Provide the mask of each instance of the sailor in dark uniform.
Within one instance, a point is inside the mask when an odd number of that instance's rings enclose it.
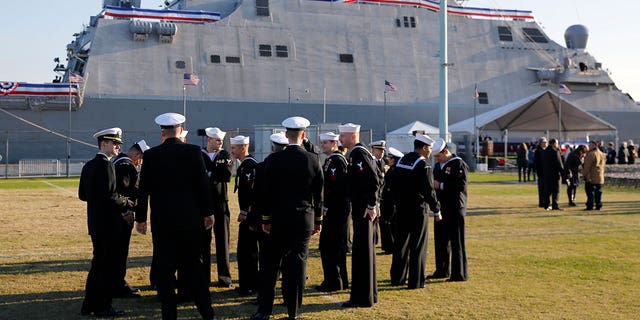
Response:
[[[381,238],[382,248],[385,254],[392,254],[394,249],[395,235],[397,231],[396,216],[395,218],[396,209],[392,186],[397,162],[405,155],[394,147],[388,147],[388,161],[389,167],[384,176],[384,182],[382,187],[380,203],[380,214],[379,221],[381,232]]]
[[[214,314],[209,289],[209,285],[206,281],[201,260],[201,254],[205,230],[211,228],[214,223],[209,185],[201,152],[198,146],[184,143],[180,138],[185,117],[175,113],[166,113],[159,116],[154,120],[162,129],[162,137],[163,143],[146,151],[140,174],[139,194],[135,217],[136,229],[139,233],[146,234],[147,228],[147,211],[150,204],[154,251],[157,264],[156,279],[158,295],[162,305],[162,319],[177,319],[176,274],[177,269],[181,270],[182,282],[187,290],[193,297],[195,304],[203,319],[213,319]]]
[[[379,214],[378,205],[379,190],[382,183],[382,174],[375,162],[374,158],[367,148],[359,142],[360,125],[349,123],[339,126],[340,140],[343,146],[350,150],[348,157],[348,191],[351,204],[351,211],[353,222],[352,273],[351,293],[349,301],[344,303],[342,307],[372,307],[378,300],[378,296],[376,272],[376,262],[373,223]]]
[[[372,154],[379,169],[382,174],[382,177],[384,177],[386,170],[385,152],[386,150],[386,140],[379,140],[371,143],[370,145]],[[379,218],[374,221],[374,244],[377,245],[380,237],[388,239],[388,235],[390,231],[387,229],[383,230],[383,228],[380,224]],[[390,249],[390,244],[388,243],[381,243],[382,249]],[[382,233],[386,233],[385,236],[381,235]],[[380,188],[380,192],[382,192],[382,188]]]
[[[466,281],[468,277],[467,270],[467,260],[465,244],[465,220],[467,201],[468,167],[463,160],[450,152],[444,140],[438,138],[433,145],[433,152],[436,162],[434,170],[434,188],[441,205],[442,220],[445,232],[440,232],[434,227],[434,240],[436,248],[436,272],[449,272],[449,259],[451,259],[451,269],[448,281]]]
[[[426,135],[416,134],[414,142],[414,150],[401,158],[396,166],[392,183],[392,188],[396,207],[397,235],[391,268],[391,284],[395,286],[404,285],[406,280],[409,289],[424,288],[427,251],[427,240],[428,220],[427,205],[436,217],[440,216],[440,206],[433,188],[432,168],[428,159],[431,154],[431,146],[434,141]]]
[[[304,291],[309,240],[312,234],[320,233],[322,218],[322,198],[323,178],[318,156],[308,151],[301,145],[305,135],[304,129],[310,124],[307,119],[300,117],[291,117],[283,121],[289,144],[284,150],[270,155],[265,161],[265,175],[267,207],[263,221],[263,230],[270,235],[273,246],[266,266],[268,274],[274,274],[279,265],[282,272],[283,297],[287,307],[289,319],[298,319]],[[272,276],[270,283],[264,283],[261,289],[258,313],[253,315],[251,319],[267,319],[272,311],[275,286]]]
[[[238,277],[239,288],[237,288],[239,295],[251,295],[255,294],[258,288],[259,254],[258,231],[256,227],[250,224],[251,218],[254,214],[253,207],[256,195],[254,187],[255,169],[258,163],[248,150],[250,141],[249,137],[239,135],[230,139],[231,145],[231,153],[233,157],[241,162],[237,169],[235,180],[235,187],[234,192],[238,192],[238,201],[240,210],[237,221],[240,222],[239,229],[237,249]]]
[[[316,289],[325,292],[347,289],[349,285],[346,262],[350,206],[347,193],[347,161],[345,157],[338,149],[338,135],[332,132],[320,134],[321,147],[326,157],[323,167],[324,180],[323,201],[323,210],[324,214],[323,223],[323,230],[321,234],[319,243],[324,279]]]
[[[207,137],[207,147],[202,149],[203,157],[209,178],[212,199],[216,223],[213,228],[213,232],[215,237],[217,273],[218,277],[218,286],[228,288],[232,286],[232,281],[230,272],[229,255],[230,223],[230,213],[228,203],[228,198],[227,187],[231,177],[233,164],[230,153],[223,149],[223,141],[226,133],[215,126],[204,129]],[[205,242],[208,246],[203,252],[203,260],[205,263],[205,272],[210,278],[211,252],[211,233],[209,230]]]
[[[118,154],[122,140],[122,130],[118,128],[110,128],[98,132],[92,136],[98,140],[99,153],[82,167],[78,193],[80,200],[87,202],[88,231],[93,245],[93,256],[85,287],[85,298],[82,304],[81,314],[110,317],[124,315],[123,311],[114,309],[111,304],[113,295],[114,283],[122,279],[119,272],[118,258],[120,249],[117,244],[122,238],[126,231],[123,227],[123,218],[122,213],[133,207],[133,201],[118,193],[116,189],[116,176],[114,166],[110,159]]]
[[[117,186],[117,192],[132,199],[137,199],[138,191],[138,171],[143,160],[143,154],[149,147],[143,139],[133,144],[127,153],[121,153],[112,160],[115,167]],[[123,219],[121,222],[123,231],[125,231],[117,245],[119,247],[118,264],[118,281],[114,283],[115,287],[114,292],[114,297],[121,298],[137,298],[141,297],[140,290],[129,286],[125,280],[128,254],[131,235],[134,219],[134,212],[131,210],[122,211]]]

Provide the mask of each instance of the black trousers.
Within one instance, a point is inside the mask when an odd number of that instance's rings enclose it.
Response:
[[[116,237],[114,245],[116,252],[116,260],[115,262],[117,266],[116,273],[116,279],[118,280],[113,283],[114,287],[114,294],[116,294],[120,291],[125,289],[128,285],[125,278],[126,274],[127,262],[130,243],[131,233],[133,225],[129,225],[123,218],[122,224],[122,228],[123,232]]]
[[[434,221],[434,236],[435,266],[435,270],[434,275],[441,277],[450,277],[450,264],[451,248],[448,234],[447,230],[447,226],[444,220],[439,221]]]
[[[177,285],[175,274],[177,270],[181,270],[181,281],[187,291],[193,295],[193,299],[198,310],[204,319],[213,319],[213,311],[208,283],[206,282],[201,259],[201,248],[203,241],[204,231],[191,231],[157,232],[153,233],[156,258],[156,280],[158,295],[162,305],[162,320],[177,319],[177,299],[175,291]]]
[[[393,255],[391,269],[391,285],[403,285],[407,280],[407,272],[408,274],[408,288],[412,289],[417,288],[422,288],[425,284],[425,275],[427,251],[427,237],[428,217],[424,209],[420,209],[417,213],[415,208],[410,210],[399,209],[399,215],[403,215],[398,217],[397,234]]]
[[[118,248],[115,244],[122,235],[119,232],[114,234],[98,235],[91,235],[93,247],[93,257],[91,261],[91,266],[87,278],[85,288],[85,297],[81,307],[83,311],[90,312],[103,311],[111,307],[114,285],[118,280],[119,273],[118,270]]]
[[[322,285],[324,289],[330,291],[346,289],[349,285],[346,264],[348,233],[348,215],[349,209],[346,207],[342,208],[329,208],[323,223],[323,228],[320,234],[319,244],[324,278]]]
[[[350,297],[349,302],[365,307],[373,306],[378,300],[378,294],[376,272],[376,260],[374,240],[374,223],[367,218],[362,218],[366,211],[366,204],[352,203],[353,240],[352,255],[352,279]]]
[[[240,223],[239,230],[237,249],[238,279],[239,287],[244,290],[257,290],[259,282],[258,280],[259,254],[258,232],[249,229],[249,224],[246,220]]]
[[[467,262],[465,238],[465,226],[464,209],[455,209],[450,212],[445,212],[443,209],[443,220],[445,223],[451,248],[451,270],[450,279],[460,281],[466,281],[468,277]]]
[[[231,284],[232,280],[230,270],[229,246],[230,232],[230,214],[227,201],[222,203],[215,204],[215,223],[213,229],[215,239],[217,274],[219,282],[223,284]]]
[[[600,209],[602,206],[602,184],[585,183],[585,190],[587,198],[586,209],[593,209],[594,205],[596,209]]]
[[[544,179],[543,186],[543,206],[546,208],[550,206],[553,208],[558,208],[558,199],[560,188],[560,178],[556,179]]]
[[[296,228],[272,225],[271,233],[265,241],[266,250],[266,254],[263,259],[266,265],[261,272],[261,285],[258,296],[258,312],[265,314],[272,314],[275,295],[275,288],[278,276],[278,270],[280,269],[282,273],[282,292],[289,316],[294,317],[298,315],[302,302],[306,279],[306,266],[308,251],[309,240],[311,236],[311,232]]]
[[[381,214],[379,219],[380,233],[380,237],[381,249],[387,253],[390,253],[394,251],[394,235],[392,223],[391,219],[394,215],[395,207],[393,204],[387,203],[391,201],[383,201],[380,206]]]

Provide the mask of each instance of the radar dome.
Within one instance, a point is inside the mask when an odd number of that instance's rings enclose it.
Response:
[[[579,25],[573,25],[566,29],[564,36],[567,48],[572,49],[586,49],[587,44],[589,36],[589,32],[586,26],[578,24]]]

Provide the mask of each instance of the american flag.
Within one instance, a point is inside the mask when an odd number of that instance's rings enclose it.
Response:
[[[558,93],[561,94],[571,94],[571,90],[565,85],[564,84],[560,84],[559,86]]]
[[[476,84],[474,94],[474,99],[478,99],[479,97],[479,92],[477,86]]]
[[[194,86],[198,85],[199,81],[199,79],[197,75],[192,73],[185,73],[184,76],[184,81],[183,83],[186,87],[186,85],[190,85]]]
[[[79,83],[84,81],[83,77],[80,75],[72,72],[72,73],[69,74],[69,82],[72,83]]]
[[[387,80],[385,80],[385,91],[397,91],[397,87],[394,84]]]

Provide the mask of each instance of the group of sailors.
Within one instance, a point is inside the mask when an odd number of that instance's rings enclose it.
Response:
[[[231,180],[234,160],[238,161],[233,192],[237,193],[239,212],[236,219],[239,223],[237,254],[239,295],[257,295],[258,310],[250,319],[269,319],[272,314],[277,280],[282,277],[282,295],[290,319],[299,319],[307,275],[306,268],[310,238],[318,233],[324,280],[316,289],[326,293],[350,288],[350,299],[341,306],[348,308],[373,306],[378,300],[376,269],[376,244],[379,237],[383,251],[392,254],[391,285],[413,289],[425,287],[426,278],[445,278],[449,281],[467,281],[464,217],[466,213],[468,167],[464,161],[451,152],[445,141],[420,134],[415,134],[414,151],[404,154],[381,141],[373,143],[371,150],[360,142],[360,125],[349,123],[338,126],[338,133],[328,132],[320,134],[320,150],[306,138],[306,129],[310,123],[304,117],[289,117],[282,122],[285,132],[270,135],[272,153],[259,163],[249,152],[250,137],[240,135],[230,138],[230,153],[222,148],[226,132],[214,127],[206,128],[207,144],[204,148],[185,143],[184,116],[173,112],[156,116],[156,123],[161,127],[162,143],[150,149],[143,140],[133,145],[128,153],[119,153],[123,132],[118,128],[105,129],[95,134],[100,152],[83,167],[79,189],[79,198],[87,203],[88,225],[94,249],[81,314],[98,316],[119,316],[125,312],[112,308],[111,301],[113,297],[140,297],[139,290],[130,287],[124,280],[129,241],[134,223],[137,233],[146,234],[148,209],[152,226],[153,256],[150,280],[158,293],[164,319],[177,319],[177,303],[183,300],[194,301],[203,319],[212,319],[214,314],[209,288],[211,281],[211,242],[214,237],[217,268],[217,287],[233,288],[229,261],[230,213],[227,187]],[[433,211],[436,271],[426,277],[428,210]],[[348,250],[352,252],[351,283],[348,278],[346,259]],[[320,151],[327,156],[320,165]],[[436,162],[433,170],[430,158],[432,154]],[[388,170],[384,158],[385,152],[388,157]],[[353,233],[350,241],[351,222]]]

